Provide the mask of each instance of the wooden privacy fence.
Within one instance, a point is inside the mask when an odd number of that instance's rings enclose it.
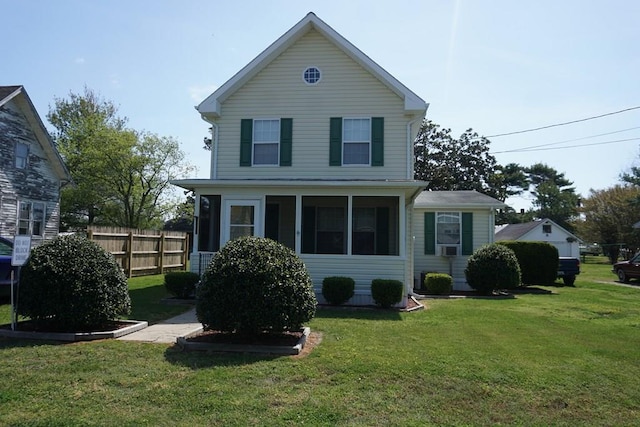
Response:
[[[187,269],[188,251],[189,245],[187,233],[174,231],[141,230],[115,227],[103,227],[91,226],[86,229],[88,237],[113,255],[128,277],[155,274],[162,274],[168,271]]]

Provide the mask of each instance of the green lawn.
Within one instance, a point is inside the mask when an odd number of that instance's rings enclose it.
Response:
[[[305,358],[183,353],[172,346],[116,341],[69,344],[0,340],[0,425],[133,425],[404,425],[638,425],[640,407],[640,289],[596,282],[615,279],[609,267],[586,264],[574,287],[547,287],[553,294],[523,294],[514,299],[428,300],[428,310],[411,313],[358,310],[320,310],[309,326],[322,333],[322,342]],[[151,278],[145,283],[131,285],[149,300],[163,294]],[[158,318],[162,314],[158,302],[149,301],[137,314],[147,313]]]

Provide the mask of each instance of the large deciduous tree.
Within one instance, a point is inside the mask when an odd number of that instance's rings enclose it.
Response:
[[[414,146],[415,179],[429,181],[429,188],[433,190],[475,190],[494,197],[500,197],[499,193],[494,186],[497,163],[495,159],[489,152],[489,140],[468,129],[457,139],[452,136],[450,129],[443,129],[432,121],[425,119],[415,141]]]
[[[84,223],[92,224],[101,222],[104,205],[105,181],[100,175],[104,175],[102,161],[104,151],[116,146],[120,138],[119,133],[125,130],[126,120],[117,115],[117,107],[111,102],[105,100],[85,86],[83,94],[70,93],[68,98],[54,98],[54,107],[50,107],[47,118],[56,130],[52,134],[56,145],[64,160],[76,185],[64,187],[61,194],[61,221],[63,227],[77,227]]]
[[[640,197],[640,186],[624,185],[619,185],[603,190],[590,190],[589,196],[583,200],[581,211],[584,218],[576,224],[578,231],[582,238],[590,242],[597,242],[601,244],[612,262],[617,261],[618,253],[621,244],[636,251],[640,246],[640,234],[637,229],[633,229],[633,224],[640,221],[637,201]]]
[[[187,174],[191,169],[175,139],[146,132],[135,131],[126,127],[127,119],[118,116],[117,107],[110,101],[105,100],[91,90],[85,87],[83,94],[70,93],[68,99],[57,98],[47,117],[56,130],[53,134],[53,138],[71,173],[76,186],[65,188],[62,193],[61,211],[62,227],[80,228],[86,225],[99,224],[138,228],[153,228],[160,227],[169,208],[170,196],[169,181]]]

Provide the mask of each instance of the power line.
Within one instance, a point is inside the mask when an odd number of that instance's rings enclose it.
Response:
[[[636,138],[633,138],[602,142],[587,144],[583,144],[568,146],[558,147],[536,148],[524,149],[508,150],[496,152],[491,152],[491,154],[498,154],[516,152],[523,152],[544,151],[557,150],[562,149],[582,147],[601,145],[611,144],[621,142],[626,142],[631,141],[640,140],[640,137]]]
[[[525,133],[537,131],[555,127],[563,126],[576,123],[587,121],[604,117],[618,114],[638,109],[640,109],[640,106],[639,106],[629,108],[600,115],[585,118],[571,121],[554,124],[540,127],[517,131],[499,134],[485,136],[485,138],[494,138],[512,135]]]
[[[537,148],[546,147],[554,145],[561,144],[589,139],[620,133],[638,129],[640,129],[640,126],[634,127],[615,131],[593,135],[577,138],[560,141],[532,146],[497,152],[500,153],[509,153],[525,151],[530,151]],[[564,146],[559,148],[565,148]]]

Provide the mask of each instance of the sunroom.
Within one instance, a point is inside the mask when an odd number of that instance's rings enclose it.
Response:
[[[191,270],[202,274],[215,253],[228,241],[241,236],[252,235],[271,238],[294,250],[304,262],[312,278],[318,299],[322,304],[321,285],[324,278],[330,276],[349,276],[356,282],[356,295],[347,303],[358,305],[371,304],[370,285],[374,278],[396,279],[405,284],[407,291],[411,291],[413,270],[412,239],[407,231],[410,224],[413,200],[424,189],[425,183],[418,181],[405,181],[255,180],[217,180],[193,179],[173,182],[178,186],[194,191],[196,197],[193,253],[191,257]]]

